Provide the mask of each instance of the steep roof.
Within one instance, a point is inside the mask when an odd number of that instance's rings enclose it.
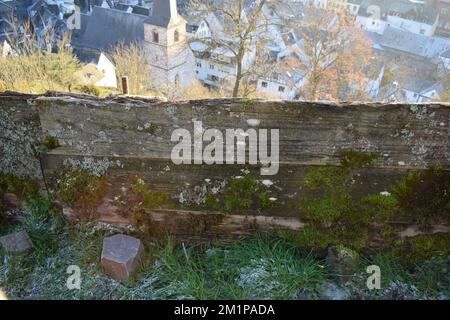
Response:
[[[381,46],[401,51],[420,56],[430,58],[438,56],[440,52],[450,47],[450,40],[444,38],[432,37],[417,34],[404,30],[393,27],[387,27],[384,33],[379,39],[379,43]]]
[[[441,54],[440,53],[440,57],[450,59],[450,49],[447,50]]]
[[[118,43],[122,42],[126,45],[136,42],[136,43],[140,43],[144,41],[144,23],[147,18],[146,16],[132,14],[122,11],[108,8],[94,7],[91,15],[86,17],[86,28],[82,35],[72,41],[77,45],[100,50],[109,51]]]
[[[373,6],[381,9],[381,19],[385,20],[388,15],[397,15],[403,18],[429,24],[433,24],[436,20],[439,13],[436,8],[430,7],[420,3],[416,3],[405,0],[362,0],[360,8],[358,14],[360,16],[370,17],[373,13],[369,8]]]
[[[432,7],[427,6],[420,4],[405,1],[397,0],[392,3],[389,11],[397,14],[404,18],[429,24],[433,24],[436,20],[439,13],[437,9]]]
[[[420,94],[425,94],[431,91],[431,90],[435,90],[439,91],[440,87],[439,83],[437,81],[425,79],[410,79],[410,80],[403,84],[403,88],[409,91],[411,91]]]
[[[172,19],[177,19],[178,17],[177,4],[177,0],[154,0],[153,4],[152,13],[147,19],[145,23],[161,27],[167,27]]]

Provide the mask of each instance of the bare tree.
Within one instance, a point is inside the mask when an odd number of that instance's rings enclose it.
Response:
[[[114,49],[112,56],[116,67],[117,75],[120,80],[122,76],[127,76],[129,79],[129,92],[132,94],[144,94],[148,92],[148,90],[150,79],[150,69],[145,51],[139,44],[134,43],[126,45],[121,41]],[[121,81],[119,82],[121,86]]]
[[[206,46],[205,52],[211,52],[218,48],[224,48],[232,53],[236,66],[236,76],[233,80],[233,89],[232,94],[234,98],[240,95],[248,94],[251,86],[249,83],[256,78],[257,71],[264,63],[258,65],[254,64],[261,60],[256,59],[251,67],[246,68],[245,63],[245,59],[252,54],[257,54],[256,49],[263,42],[268,41],[267,34],[268,25],[271,23],[270,18],[265,15],[263,10],[265,5],[270,2],[267,0],[254,1],[252,5],[246,7],[247,0],[191,0],[189,7],[190,14],[195,18],[202,19],[213,14],[221,21],[222,28],[219,36],[204,37],[200,39],[196,38],[191,41],[200,42]]]
[[[303,98],[310,100],[321,100],[360,99],[364,98],[367,85],[367,69],[373,58],[370,41],[361,29],[356,26],[354,18],[343,14],[336,14],[332,12],[312,7],[305,7],[303,12],[292,10],[287,14],[283,15],[285,23],[298,37],[299,41],[292,49],[298,57],[297,62],[289,67],[301,69],[307,80],[302,91]],[[284,8],[289,10],[289,3],[285,3]]]

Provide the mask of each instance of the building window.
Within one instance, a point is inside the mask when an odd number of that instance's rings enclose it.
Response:
[[[174,42],[178,42],[179,40],[179,34],[178,30],[175,30],[174,35]]]
[[[262,83],[262,87],[265,88],[267,88],[268,84],[268,83],[263,81]]]
[[[209,68],[212,70],[216,69],[215,68],[215,66],[211,64],[210,63]]]
[[[283,86],[279,86],[278,89],[279,92],[283,93],[285,91],[285,87]]]
[[[153,42],[155,43],[159,43],[159,35],[157,31],[153,31]]]
[[[196,66],[200,68],[202,65],[199,61],[198,63],[197,61]]]

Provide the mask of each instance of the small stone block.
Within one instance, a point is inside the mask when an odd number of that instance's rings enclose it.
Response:
[[[144,253],[144,248],[142,243],[140,240],[130,236],[118,234],[104,239],[101,259],[101,263],[106,273],[116,280],[122,282],[127,282],[129,278],[136,269],[140,260]]]
[[[17,196],[15,194],[11,193],[4,193],[2,197],[3,201],[7,208],[14,209],[19,209],[22,207],[21,202]]]
[[[0,243],[7,253],[11,253],[20,254],[25,253],[32,249],[33,245],[26,231],[21,231],[19,232],[13,233],[0,237]]]

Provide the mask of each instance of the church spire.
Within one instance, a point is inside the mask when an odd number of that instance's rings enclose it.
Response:
[[[152,15],[154,18],[158,18],[164,20],[175,20],[178,18],[177,5],[177,1],[175,0],[154,0]]]

